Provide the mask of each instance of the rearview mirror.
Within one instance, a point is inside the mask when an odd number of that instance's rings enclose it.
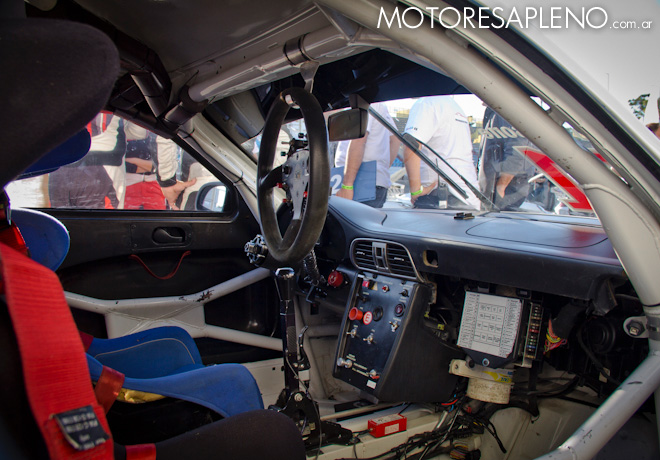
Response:
[[[368,111],[362,108],[346,110],[332,115],[328,118],[328,133],[329,141],[337,141],[357,139],[365,136],[368,122]]]

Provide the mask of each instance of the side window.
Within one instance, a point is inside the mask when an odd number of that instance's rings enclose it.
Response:
[[[227,189],[208,170],[172,141],[157,135],[129,121],[110,113],[101,112],[86,126],[91,138],[90,150],[83,158],[46,175],[15,181],[8,186],[7,190],[13,207],[28,207],[70,209],[163,210],[184,210],[223,211]]]

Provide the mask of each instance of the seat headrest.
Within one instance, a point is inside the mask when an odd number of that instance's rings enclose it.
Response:
[[[83,129],[36,161],[24,172],[17,177],[18,180],[50,173],[61,167],[75,162],[83,158],[89,151],[91,144],[91,136],[87,130]]]
[[[119,59],[117,49],[105,34],[89,26],[72,22],[44,19],[0,19],[0,60],[3,70],[0,74],[0,99],[2,106],[0,113],[0,126],[3,131],[3,145],[0,151],[0,188],[4,186],[47,153],[71,137],[87,124],[104,106],[108,99],[119,70]]]
[[[53,217],[45,213],[33,210],[16,208],[11,211],[12,220],[19,229],[30,252],[30,257],[34,260],[51,269],[56,270],[64,260],[68,252],[70,244],[70,240],[68,232],[62,223]]]

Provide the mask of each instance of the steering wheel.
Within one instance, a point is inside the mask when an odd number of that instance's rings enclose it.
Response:
[[[262,230],[270,255],[281,264],[288,266],[298,263],[312,250],[322,231],[328,208],[330,173],[328,154],[328,141],[326,125],[322,110],[316,98],[302,88],[290,88],[280,93],[270,110],[266,119],[258,159],[258,175],[257,198]],[[307,130],[308,149],[298,150],[289,155],[285,163],[280,166],[273,168],[279,133],[284,119],[290,108],[294,105],[300,107]],[[280,231],[273,201],[273,190],[277,187],[285,188],[287,195],[287,200],[292,207],[293,217],[283,236]]]

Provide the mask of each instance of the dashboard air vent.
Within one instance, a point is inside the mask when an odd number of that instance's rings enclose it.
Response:
[[[377,270],[373,255],[373,245],[372,241],[366,241],[356,241],[353,246],[353,250],[352,253],[355,264],[360,268],[367,270]]]
[[[415,278],[416,274],[412,261],[408,252],[404,247],[396,244],[388,244],[386,253],[387,257],[387,264],[391,273],[397,275]]]
[[[351,258],[354,264],[359,268],[363,270],[379,273],[385,273],[401,277],[413,279],[417,279],[417,272],[415,268],[409,252],[405,247],[397,243],[378,240],[357,239],[352,242]]]

